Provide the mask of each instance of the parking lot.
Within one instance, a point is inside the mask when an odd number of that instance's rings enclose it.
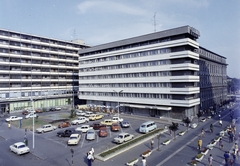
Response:
[[[127,117],[122,119],[129,121],[127,122],[131,123],[129,128],[120,128],[120,131],[111,131],[111,127],[107,125],[108,135],[109,136],[103,137],[99,137],[99,131],[95,129],[95,140],[90,141],[85,138],[86,137],[86,133],[82,133],[81,139],[77,146],[71,146],[72,149],[78,150],[79,148],[84,149],[90,149],[92,146],[95,150],[95,153],[99,153],[115,146],[119,146],[117,144],[112,142],[114,138],[118,136],[119,133],[124,132],[132,134],[136,137],[143,134],[138,132],[139,128],[139,126],[143,123],[147,121],[146,116],[141,119],[135,119],[130,116]],[[86,123],[78,125],[72,125],[69,127],[61,129],[56,129],[56,130],[41,134],[36,133],[36,137],[40,137],[46,140],[47,141],[51,141],[62,147],[66,148],[68,147],[67,142],[69,138],[67,137],[59,137],[57,136],[57,132],[64,130],[68,128],[76,128],[86,124],[91,125],[96,122],[100,122],[104,120],[105,119],[111,119],[114,115],[109,116],[105,114],[103,118],[103,119],[92,121],[90,121]],[[69,111],[63,110],[59,111],[53,112],[47,112],[39,114],[40,118],[47,117],[57,117],[53,114],[60,114],[58,113],[65,114],[63,113],[69,114]],[[156,123],[158,127],[163,127],[163,124]],[[54,124],[52,124],[57,126],[60,122]],[[120,116],[121,118],[121,113]]]

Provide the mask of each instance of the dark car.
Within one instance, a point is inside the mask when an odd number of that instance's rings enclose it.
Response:
[[[58,132],[57,135],[59,137],[70,137],[70,135],[75,133],[79,133],[81,132],[76,132],[74,128],[70,128],[70,129],[63,130]]]
[[[27,115],[29,112],[27,110],[23,110],[25,111],[22,111],[22,115]]]
[[[107,126],[100,123],[94,123],[90,126],[93,127],[94,130],[98,130],[102,127],[106,127]]]

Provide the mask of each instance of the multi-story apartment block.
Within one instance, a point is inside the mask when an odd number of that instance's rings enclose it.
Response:
[[[201,47],[196,51],[198,52],[200,56],[199,62],[200,71],[199,69],[200,83],[199,82],[200,90],[200,101],[201,99],[200,109],[204,111],[216,111],[224,102],[228,100],[227,97],[228,92],[227,91],[227,69],[226,58],[208,50],[202,47]]]
[[[144,114],[152,116],[170,117],[179,119],[188,116],[195,115],[199,110],[200,100],[199,95],[200,91],[199,82],[200,78],[198,74],[199,70],[198,59],[199,61],[199,54],[196,50],[200,49],[197,40],[200,35],[199,31],[189,26],[186,26],[177,28],[136,37],[100,45],[85,49],[79,50],[79,98],[87,102],[85,103],[115,107],[120,103],[121,109],[127,112],[139,114]]]
[[[89,47],[83,43],[78,43],[62,41],[44,37],[26,34],[0,29],[0,106],[2,112],[9,111],[17,111],[27,109],[31,109],[33,106],[29,99],[35,100],[34,104],[34,108],[46,108],[54,106],[59,106],[72,104],[73,96],[77,96],[76,93],[78,90],[78,50]]]

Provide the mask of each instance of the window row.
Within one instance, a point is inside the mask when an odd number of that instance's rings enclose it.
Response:
[[[167,83],[163,82],[164,83],[123,83],[107,84],[81,84],[79,85],[79,89],[84,88],[115,88],[119,87],[123,88],[127,87],[125,88],[157,88],[162,87],[167,88],[171,87],[171,83]]]
[[[124,59],[140,57],[144,56],[155,55],[159,54],[170,53],[171,51],[171,49],[169,48],[162,48],[164,49],[159,49],[147,51],[138,52],[126,54],[120,55],[118,55],[106,57],[101,58],[93,59],[88,60],[80,61],[80,64],[84,64],[95,63],[109,61]]]
[[[120,93],[119,96],[120,97],[138,98],[150,98],[148,99],[152,98],[159,99],[157,98],[162,99],[172,99],[172,95],[170,94],[154,94],[138,93]],[[118,95],[116,93],[112,92],[80,92],[80,95],[91,96],[96,96],[113,97],[118,97]]]
[[[152,72],[138,73],[134,73],[118,74],[101,75],[85,76],[80,76],[79,79],[80,80],[98,79],[106,79],[123,78],[130,78],[147,77],[156,77],[171,76],[171,72],[169,71],[160,71],[158,72]]]
[[[80,69],[80,72],[84,72],[99,71],[106,70],[121,69],[132,68],[143,67],[156,66],[167,65],[171,64],[171,61],[169,60],[159,60],[157,61],[142,62],[136,63],[131,63],[125,64],[113,65],[98,67],[93,67]]]

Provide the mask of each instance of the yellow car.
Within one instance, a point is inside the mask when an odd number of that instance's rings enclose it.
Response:
[[[110,119],[105,119],[104,121],[100,122],[101,124],[105,125],[110,126],[114,123],[117,123],[115,122]]]
[[[89,119],[90,120],[92,121],[102,119],[103,117],[103,115],[98,114],[94,114],[90,116]]]

